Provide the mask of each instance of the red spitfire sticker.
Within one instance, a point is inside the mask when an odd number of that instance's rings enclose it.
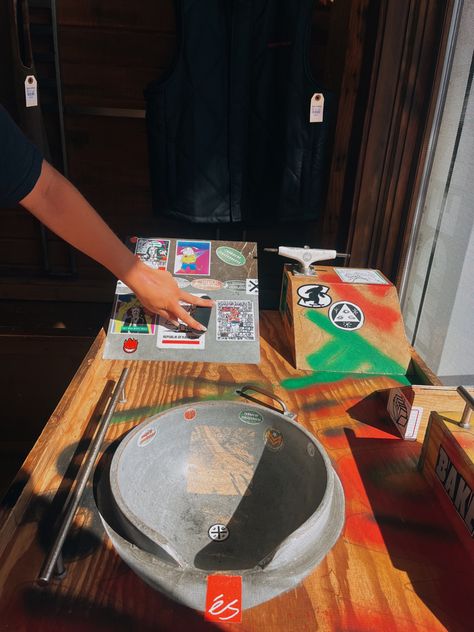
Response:
[[[197,414],[195,409],[193,408],[189,408],[184,411],[184,419],[187,421],[191,421],[195,419]]]
[[[138,347],[138,340],[134,338],[128,338],[124,341],[123,346],[123,351],[130,354],[135,353]]]
[[[218,575],[210,575],[207,579],[207,586],[205,616],[206,620],[213,621],[241,623],[242,617],[242,576]]]
[[[137,440],[137,446],[139,447],[143,447],[149,444],[155,438],[156,434],[157,433],[155,428],[149,428],[145,430],[139,435],[139,436]]]

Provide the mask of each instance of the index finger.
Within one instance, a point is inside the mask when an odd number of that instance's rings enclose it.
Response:
[[[179,299],[185,302],[191,304],[204,307],[210,307],[214,306],[214,301],[211,299],[206,299],[195,296],[187,292],[181,291]]]
[[[173,310],[176,315],[182,321],[187,325],[192,328],[199,331],[207,331],[206,327],[203,327],[203,325],[194,319],[182,306],[178,306],[177,308]]]

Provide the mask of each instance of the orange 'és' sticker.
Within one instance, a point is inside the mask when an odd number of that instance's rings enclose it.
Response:
[[[210,621],[231,622],[240,623],[242,618],[242,580],[241,576],[217,575],[210,575],[207,579],[207,589],[206,598],[205,619]]]

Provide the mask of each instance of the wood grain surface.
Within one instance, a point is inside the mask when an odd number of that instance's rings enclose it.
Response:
[[[103,361],[101,357],[105,334],[100,333],[24,464],[3,503],[0,516],[0,629],[17,631],[150,630],[231,630],[232,624],[215,624],[205,621],[202,614],[178,605],[147,586],[121,561],[104,535],[88,489],[83,499],[64,552],[68,572],[65,578],[42,588],[35,583],[49,543],[55,535],[54,518],[60,511],[107,399],[124,366],[130,366],[126,403],[117,407],[106,441],[111,442],[148,416],[178,404],[199,400],[236,399],[235,387],[247,382],[274,391],[326,448],[345,489],[346,523],[338,543],[306,580],[295,589],[251,610],[244,610],[240,629],[247,631],[411,631],[468,630],[469,591],[472,586],[472,570],[464,550],[447,523],[432,488],[416,468],[422,444],[397,438],[378,392],[396,385],[395,378],[372,376],[346,377],[334,382],[312,373],[295,371],[288,360],[290,352],[282,339],[279,315],[270,311],[261,313],[262,359],[260,365],[218,365],[205,363]]]

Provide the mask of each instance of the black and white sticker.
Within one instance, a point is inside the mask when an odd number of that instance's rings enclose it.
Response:
[[[248,278],[246,280],[246,292],[247,294],[251,294],[258,295],[259,291],[258,283],[258,279],[254,279]]]
[[[321,308],[328,307],[332,301],[331,297],[327,294],[329,287],[322,285],[304,285],[299,287],[297,291],[299,297],[298,304],[303,307],[316,308]]]
[[[215,541],[222,541],[226,540],[229,536],[229,530],[225,525],[217,523],[211,526],[208,530],[208,534],[211,539]]]
[[[333,304],[329,311],[329,316],[330,320],[335,327],[345,330],[356,330],[362,327],[364,323],[364,315],[361,309],[356,305],[347,301],[341,301]]]

